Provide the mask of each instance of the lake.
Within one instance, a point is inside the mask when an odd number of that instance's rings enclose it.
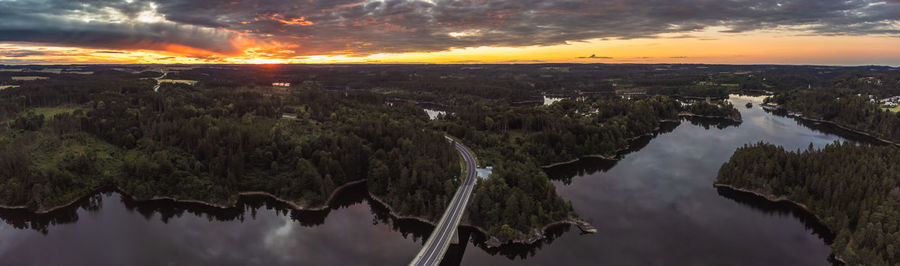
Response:
[[[663,127],[658,135],[637,139],[619,161],[589,159],[548,170],[560,195],[571,202],[582,218],[592,222],[599,233],[583,235],[577,228],[565,226],[550,229],[551,239],[531,246],[520,245],[487,250],[480,246],[483,236],[464,227],[461,231],[466,245],[452,245],[443,264],[484,265],[814,265],[828,264],[827,234],[814,232],[815,223],[788,208],[717,191],[712,185],[719,168],[741,145],[764,141],[795,149],[805,148],[811,143],[817,147],[844,139],[827,126],[803,123],[766,113],[758,107],[763,98],[732,95],[731,101],[741,111],[744,123],[737,125],[708,120],[692,120]],[[235,209],[226,210],[167,202],[138,203],[112,191],[92,196],[71,207],[49,215],[36,215],[18,211],[0,211],[0,265],[210,265],[261,265],[284,264],[324,265],[405,265],[415,256],[431,229],[430,225],[408,220],[394,221],[380,205],[366,198],[364,183],[341,191],[329,210],[316,212],[294,211],[265,198],[243,198]],[[754,109],[743,108],[746,102],[754,102]]]

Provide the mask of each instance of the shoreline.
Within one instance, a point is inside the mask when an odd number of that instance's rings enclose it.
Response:
[[[115,186],[103,186],[92,190],[84,195],[64,204],[32,211],[24,205],[16,206],[0,205],[0,209],[24,211],[40,215],[48,214],[63,209],[73,207],[78,203],[97,194],[107,192],[115,192],[127,197],[135,202],[144,203],[159,201],[166,201],[174,203],[182,203],[215,208],[224,210],[235,208],[238,200],[234,201],[230,206],[191,199],[180,199],[171,197],[155,196],[149,199],[139,199]],[[261,191],[246,191],[238,193],[238,197],[261,196],[282,203],[296,211],[323,211],[328,209],[330,204],[338,194],[348,187],[365,183],[365,179],[347,183],[335,189],[324,204],[314,207],[305,207],[293,202],[277,197],[270,193]],[[539,235],[527,234],[528,238],[511,240],[507,243],[500,243],[493,246],[487,239],[484,243],[487,248],[498,248],[508,244],[533,244],[546,238],[545,234],[548,229],[565,224],[577,226],[581,223],[590,224],[572,217],[564,220],[553,222],[541,227]],[[399,214],[390,206],[377,196],[367,191],[366,195],[375,202],[388,210],[388,214],[399,220],[413,220],[435,226],[435,223],[424,217]],[[485,236],[489,235],[485,229],[462,221],[459,226],[474,229]]]
[[[15,210],[26,211],[31,212],[37,214],[46,214],[62,209],[74,206],[77,203],[85,199],[108,190],[117,190],[118,188],[114,187],[103,186],[91,189],[89,192],[82,196],[77,197],[74,199],[64,204],[51,207],[47,208],[39,208],[33,211],[25,205],[19,205],[13,206],[0,204],[0,209],[11,210]]]
[[[600,154],[591,154],[589,155],[585,155],[578,158],[567,161],[554,163],[546,165],[542,165],[538,167],[545,169],[552,168],[558,166],[570,164],[577,162],[585,158],[598,158],[608,160],[618,160],[617,156],[612,156]],[[626,148],[619,150],[616,151],[616,153],[627,150],[628,148],[627,146]]]
[[[547,169],[555,167],[574,163],[579,161],[585,158],[598,158],[613,161],[617,161],[621,159],[619,157],[621,153],[630,149],[631,149],[631,142],[640,138],[644,137],[653,136],[656,134],[660,133],[660,127],[658,126],[651,132],[631,137],[626,139],[629,143],[624,147],[615,151],[614,150],[614,155],[596,154],[592,154],[581,156],[577,158],[566,161],[553,163],[539,166],[542,169]],[[680,116],[678,120],[672,119],[664,119],[657,121],[660,123],[681,123],[682,121]]]
[[[816,214],[809,210],[809,208],[804,204],[790,199],[786,196],[777,196],[756,191],[755,190],[740,188],[727,184],[716,182],[712,185],[716,188],[721,188],[730,190],[736,192],[753,195],[773,203],[787,203],[800,208],[812,217],[815,217],[817,223],[825,228],[832,234],[836,235],[835,231],[823,223],[823,219]],[[847,266],[847,262],[837,255],[832,248],[832,255],[835,260]]]
[[[225,205],[198,200],[190,199],[183,199],[167,196],[154,196],[148,199],[140,199],[135,197],[116,186],[102,186],[104,187],[94,188],[88,193],[64,204],[46,208],[40,208],[33,211],[24,205],[14,206],[4,205],[0,205],[0,209],[13,210],[21,210],[28,211],[35,214],[48,214],[55,211],[73,206],[77,203],[87,198],[103,192],[116,192],[125,196],[136,202],[169,201],[175,203],[182,203],[193,204],[222,209],[228,209],[235,208],[238,200],[236,200],[229,205]],[[344,189],[350,186],[361,184],[367,181],[363,179],[346,183],[336,188],[329,196],[325,203],[314,207],[302,206],[298,203],[280,198],[270,193],[261,191],[248,191],[238,192],[238,198],[248,196],[263,196],[284,204],[297,211],[321,211],[329,208],[329,205],[336,195]]]
[[[570,164],[577,162],[585,158],[598,158],[612,161],[616,161],[620,160],[619,155],[622,152],[629,150],[631,147],[631,142],[642,137],[652,136],[659,131],[659,127],[657,127],[654,132],[644,134],[632,137],[627,139],[629,143],[624,147],[615,151],[615,155],[595,154],[584,155],[574,159],[568,161],[560,162],[544,165],[539,166],[540,168],[545,169],[553,168],[553,167]]]
[[[728,120],[737,123],[743,123],[743,121],[740,117],[736,119],[734,117],[722,116],[718,116],[700,115],[688,112],[683,112],[679,113],[680,118],[681,117],[693,117],[702,118],[719,119]]]
[[[828,123],[826,124],[832,125],[844,130],[854,133],[863,135],[869,137],[873,138],[873,139],[888,145],[900,146],[900,142],[896,142],[884,139],[880,137],[867,132],[855,129],[848,126],[843,125],[836,122],[807,117],[805,116],[792,116],[792,117],[811,122]]]

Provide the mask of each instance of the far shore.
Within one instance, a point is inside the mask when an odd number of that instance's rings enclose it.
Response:
[[[700,115],[688,112],[681,112],[678,116],[685,117],[692,117],[705,118],[718,119],[722,119],[732,121],[738,123],[742,123],[742,120],[739,115],[737,118],[729,116],[720,116]]]
[[[884,139],[867,132],[855,129],[832,121],[813,118],[808,117],[804,116],[792,116],[799,119],[808,121],[813,122],[826,123],[837,127],[844,130],[870,137],[885,144],[900,146],[900,143],[889,140]]]

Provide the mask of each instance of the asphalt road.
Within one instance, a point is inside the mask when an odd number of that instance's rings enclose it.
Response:
[[[471,195],[476,181],[476,166],[474,157],[466,147],[458,143],[454,142],[454,146],[463,157],[465,161],[467,170],[465,180],[456,193],[450,204],[436,227],[418,254],[409,265],[438,265],[446,252],[452,239],[457,232],[456,229],[463,214],[466,206]]]

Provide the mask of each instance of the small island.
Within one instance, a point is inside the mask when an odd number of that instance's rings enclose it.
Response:
[[[707,118],[712,118],[729,120],[736,123],[742,123],[742,118],[740,112],[734,107],[732,103],[725,101],[718,101],[714,102],[710,101],[700,101],[683,105],[683,111],[678,115],[685,116]]]

